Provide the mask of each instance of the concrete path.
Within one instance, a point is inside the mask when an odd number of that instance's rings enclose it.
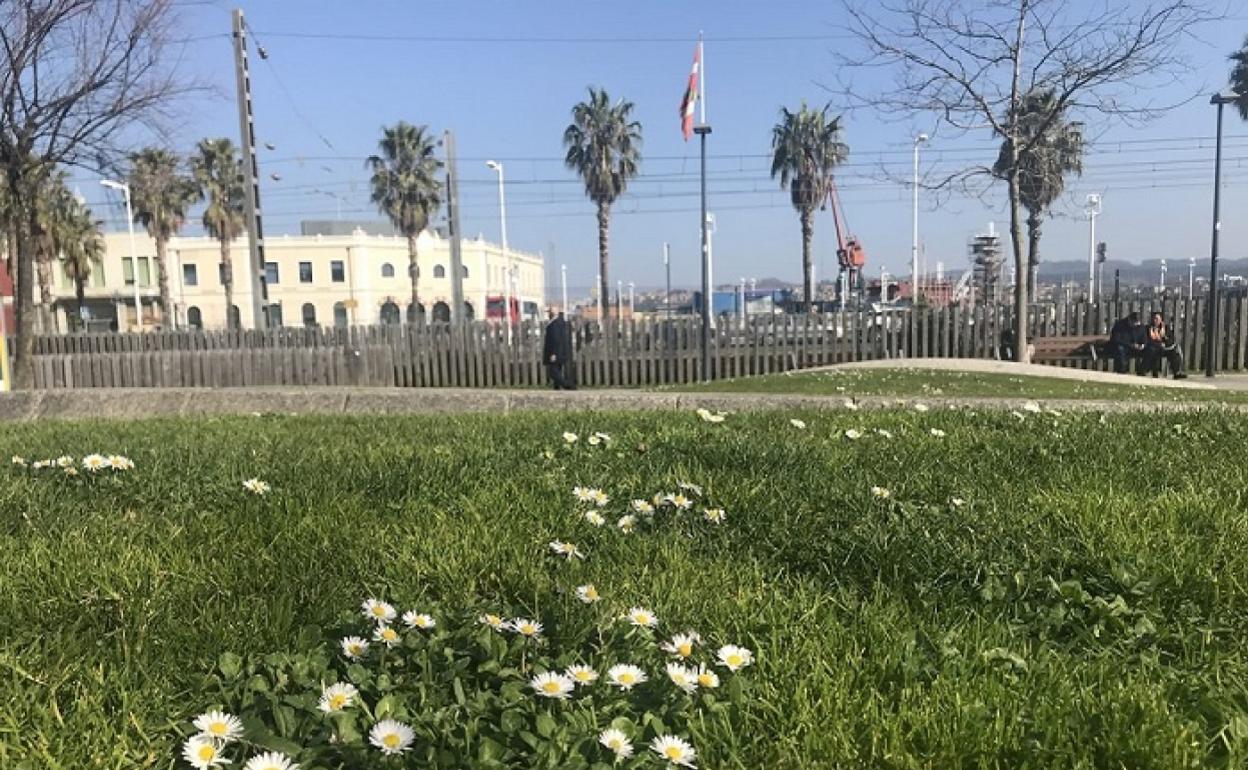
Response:
[[[932,359],[877,360],[847,363],[805,370],[827,372],[884,369],[903,371],[933,371],[995,374],[1049,378],[1116,385],[1204,390],[1226,389],[1248,389],[1248,377],[1237,375],[1215,377],[1211,384],[1203,375],[1195,375],[1185,380],[1178,380],[1117,374],[1109,372],[1035,364],[1025,364],[987,359]]]
[[[486,413],[503,414],[521,411],[615,411],[670,410],[691,412],[699,408],[732,412],[807,409],[833,410],[894,408],[922,403],[934,408],[1020,409],[1031,400],[1061,411],[1188,411],[1223,408],[1248,412],[1248,404],[1220,408],[1217,404],[1185,402],[1042,400],[1024,398],[860,397],[849,405],[846,398],[792,394],[754,394],[649,392],[621,390],[584,390],[573,392],[445,389],[285,388],[225,389],[97,389],[38,391],[0,394],[0,422],[44,420],[135,419],[158,417],[193,417],[260,414],[321,415]]]

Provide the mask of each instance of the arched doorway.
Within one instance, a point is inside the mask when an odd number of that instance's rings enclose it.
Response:
[[[398,305],[392,301],[388,301],[381,306],[380,313],[380,323],[388,325],[396,325],[400,323],[400,311]]]
[[[229,312],[228,329],[241,329],[241,315],[239,307],[236,305],[232,305]]]
[[[343,302],[336,302],[333,307],[334,326],[337,328],[345,328],[349,325],[347,308]]]
[[[305,327],[317,327],[316,310],[315,305],[311,303],[305,303],[302,307],[302,322]]]
[[[187,312],[187,323],[189,327],[196,329],[203,329],[202,314],[201,309],[196,306],[189,306]]]
[[[423,304],[413,303],[409,303],[406,316],[408,324],[423,324],[425,319],[425,309]]]
[[[440,301],[433,306],[432,313],[432,319],[434,323],[450,323],[450,309],[447,303]]]

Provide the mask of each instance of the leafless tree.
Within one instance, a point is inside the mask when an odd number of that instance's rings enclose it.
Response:
[[[58,166],[74,166],[98,171],[110,168],[143,133],[148,135],[167,113],[175,97],[190,87],[176,78],[173,65],[180,49],[170,36],[173,15],[171,0],[0,0],[0,168],[9,196],[9,227],[16,259],[17,350],[14,377],[16,387],[30,387],[33,382],[33,288],[35,192],[41,182]]]
[[[847,27],[854,42],[839,55],[847,73],[869,70],[892,80],[869,91],[846,79],[841,90],[853,107],[868,107],[890,117],[930,116],[955,133],[989,131],[1010,148],[1010,156],[999,159],[997,178],[1006,182],[1012,248],[1017,276],[1027,276],[1027,259],[1020,218],[1020,160],[1063,114],[1080,114],[1129,123],[1145,122],[1176,105],[1156,101],[1154,87],[1177,81],[1190,72],[1184,44],[1197,25],[1214,17],[1202,0],[873,0],[843,0]],[[1015,359],[1027,360],[1027,280],[1016,280],[1014,303]],[[975,177],[992,178],[993,158],[940,180],[944,186]],[[1052,92],[1047,114],[1026,116],[1021,108],[1026,93]],[[1023,131],[1023,120],[1033,121],[1033,131]]]

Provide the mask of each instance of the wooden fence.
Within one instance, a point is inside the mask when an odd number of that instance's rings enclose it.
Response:
[[[547,383],[541,356],[543,324],[527,322],[511,328],[489,324],[302,329],[41,336],[35,339],[36,386],[42,388],[132,387],[222,387],[283,385],[437,387],[539,387]],[[1010,307],[951,307],[804,315],[769,315],[747,319],[719,319],[711,335],[711,378],[721,378],[773,373],[852,361],[936,357],[996,358],[1010,317]],[[677,384],[702,379],[700,321],[695,317],[639,321],[573,322],[578,384],[587,387]],[[1160,302],[1042,304],[1030,308],[1030,337],[1107,333],[1114,320],[1135,309],[1144,316],[1160,307],[1174,325],[1191,367],[1204,367],[1205,300]],[[1221,301],[1214,354],[1218,370],[1248,367],[1248,297]],[[1065,365],[1104,368],[1108,362],[1080,361]]]

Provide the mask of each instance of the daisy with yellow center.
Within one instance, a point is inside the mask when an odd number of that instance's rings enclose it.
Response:
[[[609,669],[607,673],[608,683],[626,691],[649,680],[646,675],[638,666],[626,664],[617,664]]]
[[[378,623],[389,623],[394,620],[397,614],[395,608],[389,603],[373,598],[369,598],[362,603],[361,607],[362,613],[365,617]]]
[[[751,651],[745,648],[732,645],[725,645],[718,650],[717,655],[720,664],[726,667],[731,671],[735,672],[753,663],[753,656]]]
[[[49,467],[53,464],[53,460],[42,460],[36,461],[31,465],[33,469],[37,470]]]
[[[340,644],[343,654],[348,658],[354,660],[359,660],[366,654],[369,647],[369,642],[361,637],[355,636],[349,636],[341,640]]]
[[[691,693],[695,691],[697,687],[697,676],[695,672],[678,663],[669,663],[666,667],[666,672],[670,681],[676,686],[687,693]]]
[[[601,598],[599,593],[593,584],[585,584],[576,588],[576,593],[579,600],[584,603],[589,604],[598,602]]]
[[[12,456],[11,461],[12,465],[22,467],[27,467],[27,461],[23,457],[14,455],[16,456]]]
[[[597,527],[601,527],[605,524],[606,520],[602,514],[595,510],[592,510],[585,513],[584,516],[585,520],[590,524]]]
[[[579,502],[586,503],[591,502],[593,498],[593,493],[597,491],[587,487],[575,486],[572,491],[573,495],[577,500]]]
[[[507,625],[503,618],[497,614],[487,613],[478,617],[478,622],[496,631],[502,632],[506,629]]]
[[[721,423],[724,421],[726,414],[722,412],[713,413],[704,408],[699,408],[696,412],[703,421],[711,423]]]
[[[576,443],[579,437],[574,433],[569,432],[565,432],[561,435],[566,444],[570,445]]]
[[[620,730],[612,728],[602,731],[599,736],[599,743],[606,748],[615,754],[617,761],[630,758],[634,752],[634,747],[625,734]]]
[[[705,509],[703,515],[705,520],[714,524],[721,524],[726,518],[726,512],[721,508],[714,508],[712,509]]]
[[[270,492],[271,488],[268,483],[255,478],[253,478],[243,482],[244,489],[249,492],[258,496],[262,496]]]
[[[353,705],[358,697],[358,689],[348,683],[335,683],[324,688],[318,706],[319,710],[328,713],[340,711]]]
[[[70,467],[74,465],[75,461],[72,456],[64,455],[57,458],[56,465],[62,469]],[[105,461],[107,465],[107,458]]]
[[[652,499],[652,508],[658,508],[668,503],[669,499],[672,495],[670,493],[656,492]]]
[[[631,514],[627,514],[619,519],[616,526],[625,534],[631,533],[634,529],[636,525],[636,517]]]
[[[392,627],[385,624],[379,624],[374,633],[374,640],[378,641],[386,645],[387,648],[393,648],[401,642],[401,635]]]
[[[701,641],[698,634],[692,632],[687,634],[676,634],[668,641],[661,645],[662,650],[672,655],[682,658],[688,658],[692,656],[694,646]]]
[[[539,636],[542,632],[543,628],[542,624],[534,620],[522,618],[515,618],[510,623],[510,628],[516,633],[522,636],[532,638]]]
[[[219,767],[227,762],[221,755],[221,746],[211,737],[204,735],[197,735],[187,740],[183,745],[182,754],[187,763],[197,770],[206,770]]]
[[[108,467],[108,461],[104,456],[97,454],[92,454],[83,458],[82,463],[82,467],[89,472],[94,473],[101,471]]]
[[[702,494],[703,490],[701,486],[689,482],[681,481],[677,485],[681,491],[688,492],[695,496],[698,496]]]
[[[608,495],[604,491],[597,489],[592,490],[591,501],[595,505],[600,508],[606,506],[609,501]]]
[[[634,512],[639,514],[646,515],[654,514],[654,507],[651,503],[641,499],[636,499],[631,502],[631,507]]]
[[[112,470],[119,471],[127,471],[130,461],[123,456],[117,455],[109,455],[107,458],[109,466]]]
[[[573,679],[555,672],[547,672],[533,677],[530,681],[530,687],[541,697],[560,699],[569,699],[575,685]]]
[[[871,494],[878,499],[887,499],[891,496],[891,492],[886,488],[879,486],[872,486],[870,490]]]
[[[677,765],[691,768],[695,767],[694,761],[696,756],[696,751],[689,743],[679,737],[668,735],[664,735],[655,737],[650,745],[651,751],[656,754],[671,765]]]
[[[75,477],[79,475],[79,471],[74,467],[68,467],[64,469],[65,475],[71,477]]]
[[[679,510],[688,510],[692,505],[692,500],[680,493],[666,495],[666,500],[671,506]]]
[[[696,675],[698,686],[704,689],[714,689],[719,687],[720,681],[718,675],[713,671],[708,669],[704,666],[699,666]]]
[[[578,685],[583,686],[591,684],[598,679],[599,675],[593,668],[587,665],[579,664],[568,666],[565,675]]]
[[[299,765],[293,762],[285,755],[279,752],[266,752],[266,753],[258,755],[247,762],[242,770],[299,770]]]
[[[243,736],[243,728],[241,720],[237,717],[221,711],[212,711],[197,716],[193,721],[194,727],[199,730],[201,735],[206,736],[223,743],[233,742]]]
[[[658,622],[658,618],[654,613],[647,609],[639,607],[633,607],[628,612],[625,617],[633,625],[637,627],[650,628],[657,626]]]
[[[370,731],[369,736],[370,743],[381,750],[384,755],[397,755],[406,751],[411,745],[415,738],[413,730],[406,724],[390,719],[379,721]]]
[[[579,550],[575,544],[556,540],[549,543],[549,547],[555,554],[563,556],[570,560],[574,558],[584,559],[584,555]]]
[[[405,625],[409,628],[424,630],[431,630],[436,627],[436,621],[431,615],[410,610],[404,613],[402,619]]]

